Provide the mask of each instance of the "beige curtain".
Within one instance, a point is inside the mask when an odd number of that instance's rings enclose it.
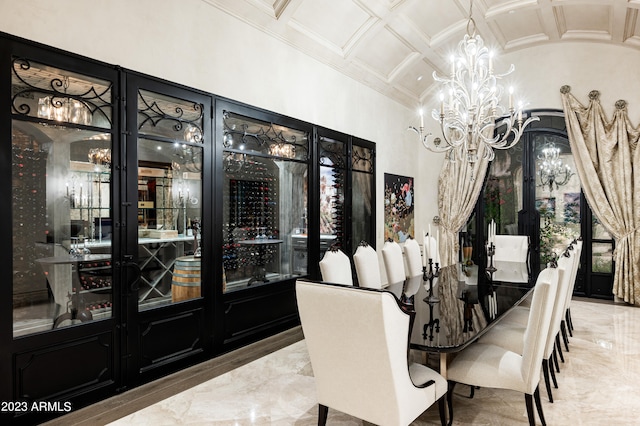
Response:
[[[636,149],[640,132],[629,122],[625,100],[616,101],[616,108],[612,121],[607,120],[599,101],[599,92],[593,90],[589,95],[590,103],[584,107],[570,92],[570,86],[563,86],[561,90],[563,106],[569,141],[585,196],[594,214],[614,238],[616,247],[614,253],[615,270],[613,289],[613,294],[631,304],[640,304],[640,233],[638,228],[640,222],[640,162],[638,158],[640,151]]]
[[[458,233],[466,223],[473,210],[483,185],[486,172],[488,168],[488,161],[484,158],[484,144],[480,144],[477,154],[479,159],[474,163],[470,163],[459,158],[454,161],[445,161],[439,177],[438,186],[438,207],[440,219],[440,233],[439,250],[442,267],[456,263],[459,251]]]

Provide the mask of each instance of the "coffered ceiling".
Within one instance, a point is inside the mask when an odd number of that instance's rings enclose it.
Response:
[[[202,0],[327,64],[349,76],[412,108],[427,95],[433,82],[433,70],[442,75],[449,65],[448,57],[467,30],[470,0]],[[473,0],[473,16],[478,31],[488,46],[502,53],[514,51],[538,45],[576,41],[616,44],[640,50],[640,26],[638,22],[639,0]]]

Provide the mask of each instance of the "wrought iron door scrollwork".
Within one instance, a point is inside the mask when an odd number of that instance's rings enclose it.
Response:
[[[254,146],[258,148],[266,154],[276,157],[307,160],[308,156],[308,137],[305,133],[299,140],[295,134],[285,135],[286,128],[269,123],[247,118],[225,111],[223,114],[223,124],[224,134],[223,145],[225,149],[238,149],[243,150],[248,146]],[[240,143],[236,146],[233,145],[236,141]]]
[[[107,81],[97,82],[73,73],[64,76],[65,71],[34,63],[25,58],[14,58],[12,65],[13,82],[12,107],[15,114],[26,116],[36,116],[41,119],[67,122],[75,124],[99,126],[105,128],[111,127],[112,123],[111,117],[113,112],[112,83]],[[106,125],[95,124],[102,119],[106,120]]]
[[[196,102],[181,104],[170,102],[163,103],[152,97],[150,92],[148,97],[144,95],[148,92],[138,91],[138,113],[141,117],[138,122],[138,130],[143,131],[145,126],[157,127],[161,123],[165,121],[172,123],[171,128],[176,132],[182,132],[180,139],[193,143],[203,143],[203,126],[204,106]],[[189,105],[191,110],[185,110],[185,105]]]

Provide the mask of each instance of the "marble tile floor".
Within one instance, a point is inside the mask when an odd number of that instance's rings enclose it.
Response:
[[[560,389],[553,389],[554,403],[548,403],[541,378],[541,394],[547,425],[625,425],[640,424],[640,309],[621,305],[573,300],[571,309],[575,329],[570,341],[569,352],[564,352],[565,362],[557,376]],[[313,375],[305,344],[302,340],[231,371],[110,423],[116,425],[317,425],[317,408]],[[454,397],[454,425],[504,425],[527,424],[524,396],[516,392],[483,388],[476,391],[473,399],[468,399],[468,386],[458,385]],[[328,425],[363,425],[361,420],[330,409]],[[417,419],[412,425],[439,424],[438,410],[435,404]]]

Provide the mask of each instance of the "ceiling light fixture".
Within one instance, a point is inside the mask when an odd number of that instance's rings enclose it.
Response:
[[[419,130],[410,125],[409,129],[415,132],[425,147],[434,152],[446,152],[446,157],[452,161],[459,160],[468,162],[471,166],[478,161],[478,149],[482,143],[485,148],[482,156],[490,162],[495,157],[493,149],[507,149],[513,147],[520,139],[525,127],[533,121],[538,121],[540,117],[529,117],[523,123],[522,102],[514,109],[513,88],[509,88],[509,104],[508,109],[499,104],[503,93],[503,86],[497,82],[514,71],[513,65],[503,74],[495,74],[493,68],[493,56],[476,30],[475,22],[472,17],[473,0],[471,1],[467,26],[467,33],[457,46],[457,54],[451,56],[451,73],[449,77],[440,77],[434,70],[433,77],[435,81],[441,83],[439,110],[433,109],[432,117],[440,123],[443,140],[439,137],[431,138],[432,134],[424,132],[424,114],[420,108],[420,125]],[[472,172],[471,179],[475,179]]]

